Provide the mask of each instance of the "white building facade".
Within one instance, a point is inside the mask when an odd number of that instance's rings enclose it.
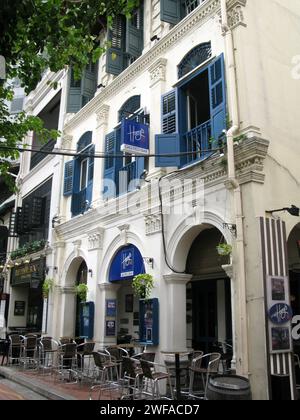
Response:
[[[290,378],[290,397],[295,398],[291,364],[292,348],[283,344],[281,349],[274,344],[276,328],[269,329],[267,293],[269,276],[285,278],[294,269],[295,294],[299,293],[297,272],[298,256],[292,249],[285,255],[286,238],[291,233],[296,237],[299,230],[293,216],[284,213],[280,222],[267,211],[299,203],[298,153],[299,119],[297,115],[297,88],[299,84],[296,58],[298,53],[300,8],[294,1],[220,0],[193,1],[145,0],[130,22],[119,17],[108,34],[112,46],[96,65],[88,66],[80,83],[63,72],[58,76],[62,86],[58,128],[64,133],[55,146],[66,156],[49,156],[31,171],[24,153],[21,176],[23,198],[44,181],[53,178],[46,263],[55,285],[48,301],[48,320],[44,332],[56,337],[80,335],[79,302],[75,292],[75,285],[86,283],[88,288],[87,301],[93,304],[94,314],[88,336],[102,347],[132,339],[140,340],[157,351],[183,351],[192,348],[210,352],[217,342],[227,342],[234,348],[230,367],[239,374],[249,377],[254,399],[272,398],[272,377],[281,372]],[[124,120],[133,121],[148,127],[150,156],[122,154],[121,143],[124,139]],[[142,306],[133,294],[132,277],[142,272],[150,273],[154,277],[152,322],[140,330]],[[36,91],[33,95],[33,112],[37,115],[44,106]],[[224,243],[232,246],[232,252],[224,256],[218,255],[217,246]]]

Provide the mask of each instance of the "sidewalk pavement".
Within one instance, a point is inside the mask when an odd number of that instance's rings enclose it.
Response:
[[[8,367],[0,366],[0,375],[33,391],[41,395],[49,400],[89,400],[91,384],[71,383],[63,382],[56,378],[55,375],[43,374],[37,372],[39,371],[29,370],[25,371],[21,368],[12,366]],[[103,395],[105,400],[112,399],[110,395]],[[117,399],[119,395],[115,394],[115,399]]]

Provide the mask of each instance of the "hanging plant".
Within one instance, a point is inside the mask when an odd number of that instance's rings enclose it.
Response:
[[[145,274],[140,274],[135,276],[133,279],[132,283],[132,287],[136,296],[142,299],[149,299],[152,290],[154,286],[154,283],[153,276],[149,274],[143,273]]]
[[[79,298],[79,299],[81,302],[85,302],[87,298],[88,287],[85,283],[81,283],[76,286],[76,293]]]
[[[42,288],[43,297],[46,298],[48,298],[50,291],[52,291],[54,283],[54,280],[50,278],[46,278],[43,283]]]
[[[217,249],[218,254],[221,256],[227,256],[231,255],[232,251],[232,245],[224,243],[223,243],[221,244],[220,244],[216,247]]]

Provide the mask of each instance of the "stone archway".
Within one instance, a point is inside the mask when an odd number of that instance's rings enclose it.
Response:
[[[61,322],[60,335],[62,336],[75,337],[76,333],[77,305],[77,298],[75,290],[76,285],[83,280],[83,276],[80,272],[84,272],[83,267],[86,267],[85,271],[87,272],[87,266],[86,261],[83,257],[79,256],[73,259],[68,266],[65,277],[65,285],[61,289],[62,298],[61,305],[62,311],[61,318]],[[85,282],[87,281],[87,277],[85,274]]]

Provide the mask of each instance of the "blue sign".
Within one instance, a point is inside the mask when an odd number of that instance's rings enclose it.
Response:
[[[131,154],[148,155],[149,153],[149,126],[132,120],[123,119],[121,125],[121,151]]]
[[[115,256],[111,264],[109,276],[109,282],[124,280],[132,280],[135,275],[140,274],[145,272],[144,263],[142,256],[138,249],[133,245],[129,245],[120,249]]]
[[[269,319],[270,319],[272,323],[279,325],[287,323],[292,319],[293,315],[292,310],[290,306],[284,303],[279,303],[272,306],[269,311]]]
[[[116,306],[117,302],[116,299],[107,299],[106,302],[106,316],[109,317],[115,317],[116,315]]]

